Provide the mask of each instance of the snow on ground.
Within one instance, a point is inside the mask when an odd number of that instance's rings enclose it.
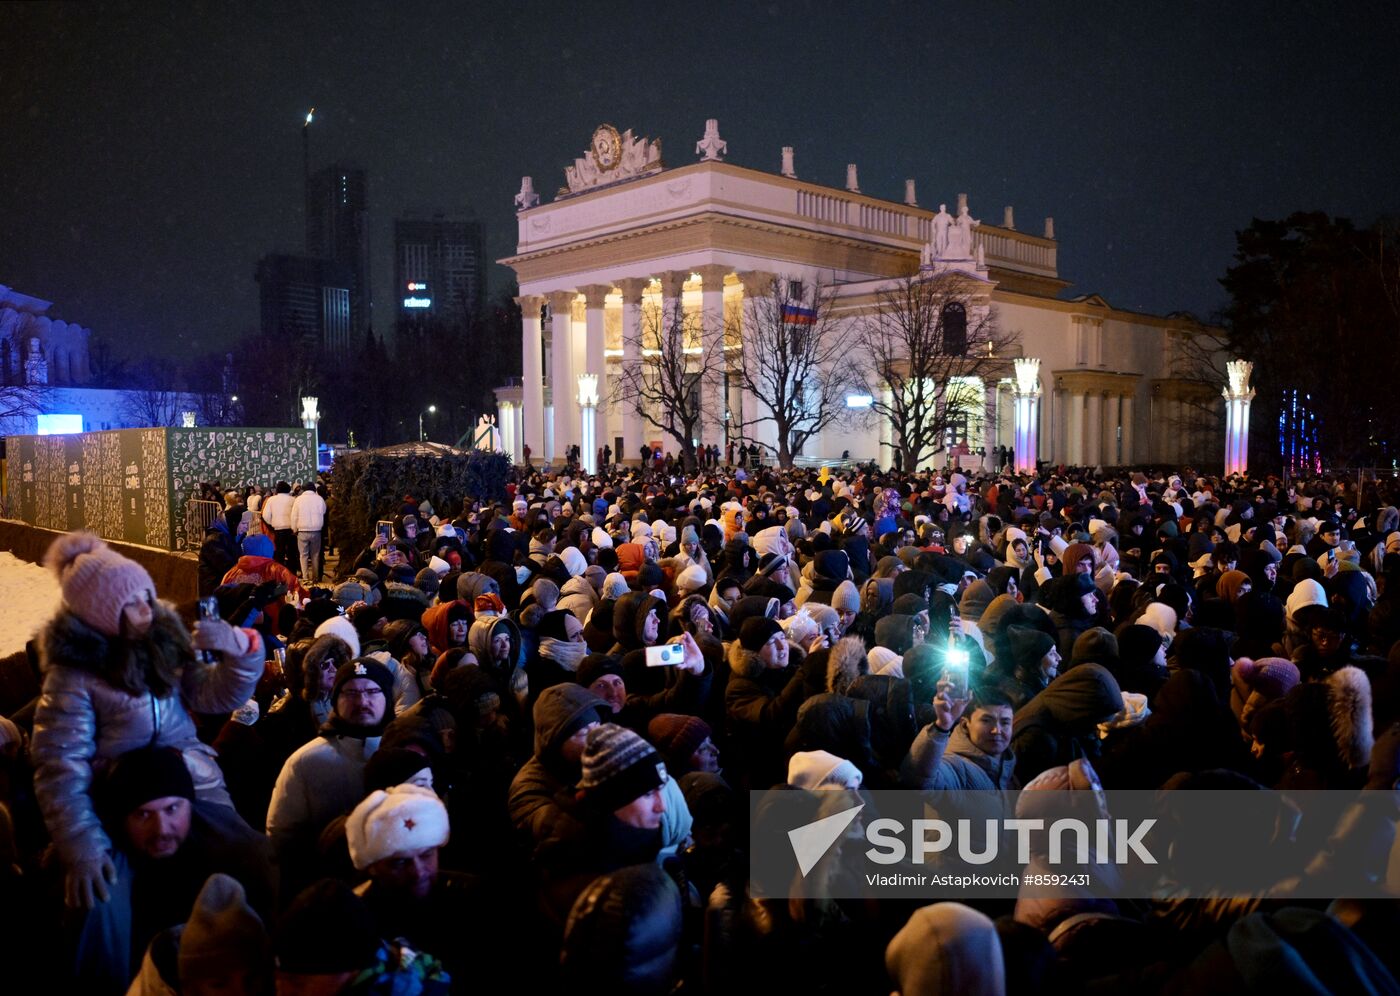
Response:
[[[51,572],[40,566],[20,559],[8,552],[0,552],[0,658],[23,650],[26,642],[54,615],[61,600],[59,585]]]

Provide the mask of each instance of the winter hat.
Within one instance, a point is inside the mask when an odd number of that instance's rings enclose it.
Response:
[[[559,557],[571,577],[580,576],[588,566],[586,558],[576,547],[570,546],[560,552]]]
[[[1096,663],[1113,670],[1119,662],[1119,647],[1117,638],[1104,627],[1093,627],[1080,634],[1073,644],[1070,663],[1070,667],[1084,663]]]
[[[832,593],[830,606],[838,611],[860,612],[860,598],[859,593],[855,585],[849,578],[841,582]]]
[[[767,576],[773,572],[780,569],[788,564],[788,559],[784,554],[777,552],[770,552],[761,556],[759,563],[759,574]]]
[[[1147,626],[1157,631],[1165,643],[1175,636],[1177,624],[1177,614],[1174,609],[1162,602],[1152,602],[1145,609],[1137,621],[1141,625]]]
[[[1265,703],[1282,698],[1300,682],[1301,676],[1296,665],[1284,658],[1270,657],[1257,659],[1241,658],[1236,661],[1231,672],[1232,685],[1230,699],[1230,704],[1235,716],[1243,722],[1247,705],[1253,711],[1251,699],[1256,696]]]
[[[198,895],[180,937],[177,963],[180,986],[184,992],[193,992],[202,981],[226,978],[241,969],[251,969],[264,976],[270,974],[270,941],[261,919],[248,905],[243,887],[237,880],[223,873],[213,873],[205,882]]]
[[[387,702],[392,703],[394,680],[392,674],[385,665],[369,657],[358,657],[344,664],[337,670],[331,696],[333,701],[338,697],[343,686],[351,680],[359,678],[367,678],[375,682],[383,692]]]
[[[366,904],[341,880],[326,878],[309,887],[297,896],[282,918],[275,933],[276,967],[283,972],[308,975],[333,974],[361,971],[375,963],[381,943],[375,917]]]
[[[383,790],[409,782],[418,772],[430,766],[430,758],[419,750],[406,747],[382,747],[373,753],[364,768],[364,784],[368,791]]]
[[[1007,629],[1007,636],[1014,664],[1029,669],[1034,669],[1055,645],[1054,639],[1048,634],[1036,628],[1012,624]]]
[[[959,607],[961,616],[973,622],[979,622],[988,606],[995,596],[993,589],[985,580],[979,579],[968,586],[961,598]]]
[[[613,541],[611,536],[600,526],[595,526],[590,534],[590,538],[593,546],[602,549],[613,547]]]
[[[243,555],[248,556],[270,558],[274,553],[274,547],[271,539],[265,535],[255,533],[245,537],[242,546]]]
[[[353,623],[347,618],[340,616],[335,616],[326,620],[316,627],[314,634],[317,638],[327,635],[335,636],[345,642],[350,648],[352,658],[360,656],[360,641],[358,633]]]
[[[358,602],[366,600],[367,588],[357,580],[348,580],[335,587],[332,591],[332,597],[335,603],[345,609]]]
[[[870,649],[867,653],[867,660],[870,667],[870,673],[878,675],[887,675],[897,678],[904,678],[902,665],[903,661],[902,656],[885,647],[877,646]]]
[[[620,661],[617,657],[600,653],[587,655],[580,663],[575,673],[575,681],[586,689],[600,678],[606,675],[615,675],[620,677],[623,673]]]
[[[440,576],[432,567],[421,569],[415,576],[414,587],[430,596],[436,595],[440,587]]]
[[[687,593],[693,592],[703,587],[707,582],[707,577],[704,569],[697,564],[691,563],[677,577],[675,582],[678,592]]]
[[[745,619],[740,630],[740,643],[744,649],[757,654],[774,635],[783,632],[782,628],[776,620],[763,616],[756,616]]]
[[[611,723],[603,723],[589,731],[581,762],[582,774],[577,786],[582,796],[606,810],[616,810],[664,784],[668,779],[665,765],[652,745],[627,728]]]
[[[1306,578],[1298,582],[1289,596],[1286,603],[1287,617],[1292,621],[1298,611],[1306,607],[1315,605],[1325,607],[1329,604],[1326,592],[1320,583],[1310,578]]]
[[[437,556],[432,556],[427,567],[432,570],[440,578],[446,575],[451,570],[451,565],[445,560]]]
[[[647,727],[647,736],[670,764],[680,770],[687,768],[689,759],[705,740],[712,736],[712,728],[703,720],[694,716],[675,713],[661,713],[652,718]]]
[[[48,549],[43,562],[54,572],[60,584],[64,604],[82,621],[107,636],[114,637],[120,635],[122,610],[130,600],[143,594],[152,600],[156,597],[155,585],[147,571],[139,564],[117,553],[93,533],[81,531],[59,536]]]
[[[497,593],[488,591],[476,596],[473,606],[473,614],[478,617],[482,615],[505,615],[505,604]]]
[[[123,819],[137,808],[157,799],[178,797],[194,802],[195,794],[193,780],[179,750],[175,748],[151,746],[135,749],[120,756],[110,770],[103,790],[111,813],[119,819]]]
[[[601,596],[605,599],[617,599],[628,593],[630,589],[626,578],[620,573],[614,572],[605,577]]]
[[[789,761],[787,781],[789,785],[810,791],[859,788],[864,777],[857,767],[849,761],[823,750],[795,752]]]
[[[346,820],[345,828],[351,859],[356,870],[363,871],[379,860],[442,846],[448,841],[449,825],[446,808],[434,792],[414,784],[399,784],[388,789],[374,791],[357,805]]]

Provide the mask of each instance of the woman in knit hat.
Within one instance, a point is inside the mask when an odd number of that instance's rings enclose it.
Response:
[[[220,620],[200,621],[191,637],[171,605],[157,600],[154,583],[144,568],[114,551],[92,533],[72,532],[54,541],[44,560],[59,580],[64,603],[39,638],[43,688],[35,716],[32,756],[36,766],[35,791],[54,845],[66,868],[65,897],[69,907],[90,909],[107,899],[117,871],[109,854],[111,844],[94,810],[90,790],[94,774],[126,751],[142,746],[168,746],[180,749],[194,779],[198,810],[229,838],[256,837],[234,810],[213,750],[199,741],[191,713],[230,713],[248,700],[263,670],[263,645],[255,631],[236,628]],[[215,664],[200,663],[195,650],[217,655]]]
[[[694,771],[717,773],[720,769],[720,751],[713,743],[711,727],[705,721],[695,716],[676,713],[662,713],[653,717],[647,726],[647,736],[661,753],[667,764],[668,771],[677,778]]]

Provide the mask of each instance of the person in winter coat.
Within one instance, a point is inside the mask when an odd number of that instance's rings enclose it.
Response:
[[[1049,580],[1042,585],[1038,597],[1038,603],[1049,612],[1058,632],[1057,645],[1061,657],[1067,660],[1071,657],[1075,641],[1085,631],[1106,621],[1100,610],[1098,595],[1091,574],[1080,572]]]
[[[1016,713],[1013,719],[1014,729],[1011,747],[1016,757],[1016,774],[1024,784],[1046,769],[1084,757],[1097,758],[1100,749],[1098,725],[1109,720],[1123,709],[1123,698],[1115,680],[1107,670],[1096,664],[1083,664],[1057,678]]]
[[[468,647],[482,668],[493,677],[503,701],[511,697],[523,707],[529,690],[527,677],[521,658],[521,634],[515,622],[506,616],[493,616],[482,614],[472,623],[468,636]]]
[[[893,996],[1004,996],[1007,991],[1004,957],[996,926],[984,913],[955,902],[943,902],[919,908],[888,944],[885,954],[886,967],[894,987]]]
[[[968,789],[1007,792],[1020,786],[1015,773],[1015,759],[1010,747],[1013,732],[1014,712],[1011,700],[997,688],[985,685],[973,688],[967,697],[960,696],[958,687],[944,679],[933,701],[934,720],[920,731],[901,769],[901,780],[906,786],[929,790]]]
[[[354,807],[364,796],[364,765],[379,747],[383,731],[390,717],[394,678],[388,668],[374,659],[361,657],[344,664],[337,672],[332,694],[333,712],[319,736],[291,754],[276,779],[268,811],[267,828],[283,875],[283,894],[292,894],[314,873],[316,841],[328,822]]]
[[[737,758],[734,765],[743,764],[752,786],[765,788],[783,782],[782,745],[795,720],[803,694],[802,667],[789,666],[789,647],[783,631],[776,621],[765,617],[755,617],[744,622],[739,639],[731,645],[729,652],[731,675],[726,691],[726,713]]]
[[[421,614],[421,621],[427,635],[431,653],[435,658],[455,647],[466,647],[473,614],[471,609],[461,598],[429,607]]]
[[[193,778],[197,809],[203,818],[231,841],[255,836],[235,813],[213,750],[198,740],[192,713],[230,713],[250,698],[263,671],[262,643],[255,631],[239,629],[219,620],[200,621],[191,637],[171,606],[157,600],[154,583],[143,567],[117,553],[92,533],[75,532],[58,538],[49,548],[44,562],[57,575],[64,603],[39,636],[42,689],[35,716],[31,753],[35,768],[34,791],[56,851],[65,869],[65,900],[70,907],[88,909],[105,900],[116,873],[110,855],[111,841],[101,825],[92,797],[92,780],[120,755],[143,745],[178,748]],[[216,656],[216,664],[197,660],[196,649]]]
[[[213,594],[226,574],[235,567],[241,554],[239,530],[243,508],[237,507],[218,514],[207,528],[199,553],[198,566],[199,596],[206,597]]]
[[[247,535],[243,542],[241,555],[233,566],[223,575],[219,586],[233,584],[249,583],[256,586],[268,581],[280,582],[291,592],[295,593],[299,602],[309,597],[309,593],[304,589],[298,577],[273,558],[273,541],[263,534]]]
[[[1006,658],[997,660],[1002,675],[997,684],[1000,689],[1011,701],[1014,709],[1020,709],[1049,685],[1058,673],[1062,658],[1054,640],[1042,630],[1013,624],[1006,628],[1004,642],[1009,652]]]

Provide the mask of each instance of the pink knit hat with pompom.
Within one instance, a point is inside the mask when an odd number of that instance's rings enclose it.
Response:
[[[122,610],[133,598],[144,592],[155,599],[155,586],[148,572],[139,564],[117,553],[93,533],[80,531],[67,534],[55,540],[45,555],[44,563],[55,573],[60,584],[64,603],[81,620],[108,637],[120,635]]]

